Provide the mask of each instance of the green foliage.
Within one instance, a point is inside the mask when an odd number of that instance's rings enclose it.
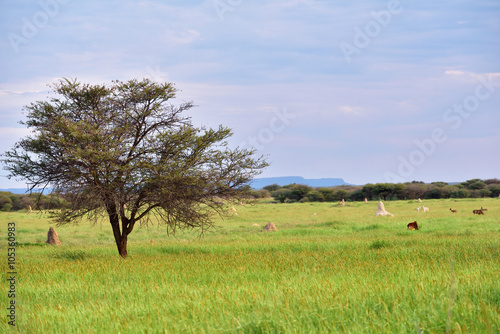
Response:
[[[434,182],[430,184],[426,184],[420,181],[414,181],[410,183],[400,184],[385,183],[369,184],[362,186],[353,186],[321,187],[316,189],[303,185],[290,184],[279,188],[271,192],[271,196],[282,203],[288,200],[292,202],[296,201],[307,202],[338,202],[343,200],[353,201],[378,200],[419,199],[476,198],[496,197],[500,196],[500,180],[495,179],[485,180],[484,182],[479,179],[475,179],[459,184],[455,184],[451,185],[444,182]]]
[[[270,193],[267,189],[263,189],[255,190],[250,189],[248,190],[247,191],[247,195],[252,198],[255,199],[259,199],[266,198],[270,197]]]
[[[322,187],[324,188],[319,188],[318,191],[322,194],[323,200],[327,202],[331,202],[336,201],[335,190],[334,188],[326,188]]]
[[[269,185],[264,187],[263,189],[268,190],[270,192],[272,192],[276,190],[281,187],[279,185],[275,183],[276,184]]]
[[[307,196],[312,189],[312,188],[306,185],[294,184],[289,188],[290,190],[289,198],[295,200],[295,201],[299,201],[303,198]]]
[[[457,189],[451,192],[450,194],[450,198],[468,198],[470,197],[470,193],[468,190],[464,189],[457,188]]]
[[[489,185],[488,187],[490,191],[490,196],[493,197],[499,197],[500,195],[500,184],[496,185]]]
[[[313,189],[306,185],[292,184],[279,188],[271,193],[271,196],[282,203],[290,203],[297,202],[302,200],[302,202],[306,202],[310,200],[307,196]],[[319,198],[319,193],[312,196],[315,198]]]
[[[288,188],[279,188],[279,189],[272,191],[271,194],[272,197],[277,200],[281,203],[284,203],[285,201],[285,200],[289,199],[291,192]]]
[[[480,179],[473,179],[462,183],[466,188],[473,190],[477,190],[485,188],[487,185]]]
[[[481,197],[485,198],[487,197],[491,197],[491,190],[489,189],[480,189],[478,192],[478,196],[476,197]]]
[[[22,194],[15,194],[8,192],[0,192],[0,207],[4,207],[3,206],[9,203],[11,211],[29,210],[30,206],[32,210],[57,210],[64,209],[69,207],[69,203],[64,199],[55,193],[51,193],[46,195],[40,193]]]
[[[432,182],[431,184],[437,187],[443,187],[448,185],[448,183],[439,181],[437,182]]]
[[[311,190],[307,195],[308,201],[315,202],[321,202],[324,200],[323,195],[322,193],[316,190]]]
[[[1,192],[0,195],[0,207],[2,207],[7,204],[11,205],[12,204],[12,200],[10,196],[8,195],[11,193]]]
[[[12,204],[8,203],[5,203],[0,209],[0,211],[8,212],[11,211],[12,207]]]

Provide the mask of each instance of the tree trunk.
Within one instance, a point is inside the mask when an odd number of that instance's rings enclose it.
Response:
[[[125,259],[128,255],[127,250],[127,240],[128,236],[127,235],[123,235],[121,238],[121,240],[116,240],[118,251],[120,256]]]
[[[120,226],[118,222],[119,221],[115,221],[110,217],[113,232],[119,255],[124,258],[127,258],[128,255],[127,250],[127,244],[128,234],[124,231],[120,231]]]
[[[124,258],[128,257],[127,248],[127,243],[128,235],[124,232],[120,232],[119,224],[114,224],[112,223],[113,232],[119,255]]]
[[[127,258],[128,255],[127,250],[127,243],[128,235],[127,231],[120,231],[120,224],[118,215],[112,204],[108,208],[108,213],[114,236],[118,251],[119,255],[123,258]]]

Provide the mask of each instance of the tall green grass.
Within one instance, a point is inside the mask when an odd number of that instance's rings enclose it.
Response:
[[[374,217],[378,203],[348,203],[344,208],[332,203],[260,204],[253,206],[237,206],[238,215],[217,222],[218,228],[201,238],[189,231],[168,237],[163,227],[139,228],[131,234],[128,260],[118,258],[110,228],[105,224],[55,227],[63,244],[58,247],[44,245],[49,224],[46,217],[23,213],[0,213],[1,235],[6,234],[8,221],[15,221],[17,229],[18,302],[16,331],[26,333],[349,333],[500,333],[500,201],[495,199],[474,200],[440,200],[424,201],[431,211],[416,213],[417,201],[385,202],[386,209],[395,217]],[[6,282],[2,279],[1,307],[8,304]],[[278,232],[263,232],[262,228],[269,220],[276,224]],[[406,231],[406,224],[415,220],[423,227],[417,231]],[[482,206],[490,210],[483,216],[473,215],[471,211]],[[2,320],[0,331],[6,332],[8,325]],[[449,211],[450,207],[459,211],[456,215]],[[7,240],[2,237],[2,250]]]

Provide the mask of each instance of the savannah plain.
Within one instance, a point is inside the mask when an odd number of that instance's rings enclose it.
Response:
[[[378,202],[347,202],[344,207],[336,203],[309,203],[275,204],[263,199],[253,205],[236,205],[237,215],[215,221],[217,226],[200,238],[196,231],[178,231],[175,236],[168,235],[164,226],[137,226],[129,238],[129,257],[125,260],[118,256],[110,225],[105,221],[94,225],[85,221],[77,225],[54,226],[45,213],[0,212],[1,248],[4,255],[2,266],[7,269],[7,224],[14,221],[16,232],[16,325],[13,329],[5,320],[0,323],[0,332],[45,333],[500,333],[500,198],[423,200],[430,212],[417,212],[418,200],[386,201],[384,206],[394,217],[375,217]],[[7,314],[8,294],[7,270],[3,270],[0,299],[5,319]],[[57,230],[62,246],[52,246],[45,243],[50,225]],[[263,227],[270,221],[276,225],[278,232],[264,232]],[[405,225],[416,220],[421,230],[407,230]],[[488,208],[484,215],[474,215],[472,211],[481,207]]]

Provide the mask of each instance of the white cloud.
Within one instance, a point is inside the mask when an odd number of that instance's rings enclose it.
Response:
[[[466,72],[458,70],[447,70],[446,69],[445,74],[453,76],[460,76],[466,74]]]
[[[344,113],[349,115],[353,115],[357,116],[362,114],[360,113],[365,109],[361,107],[351,106],[342,106],[338,108],[340,109],[339,110]]]
[[[188,30],[181,31],[167,30],[164,34],[164,42],[168,43],[179,44],[188,44],[192,43],[197,40],[201,37],[201,33],[196,30],[192,29],[186,29]]]
[[[469,71],[455,70],[446,70],[445,73],[446,74],[450,76],[465,76],[475,78],[478,76],[484,76],[482,77],[491,76],[494,78],[500,78],[500,72],[477,73]]]

